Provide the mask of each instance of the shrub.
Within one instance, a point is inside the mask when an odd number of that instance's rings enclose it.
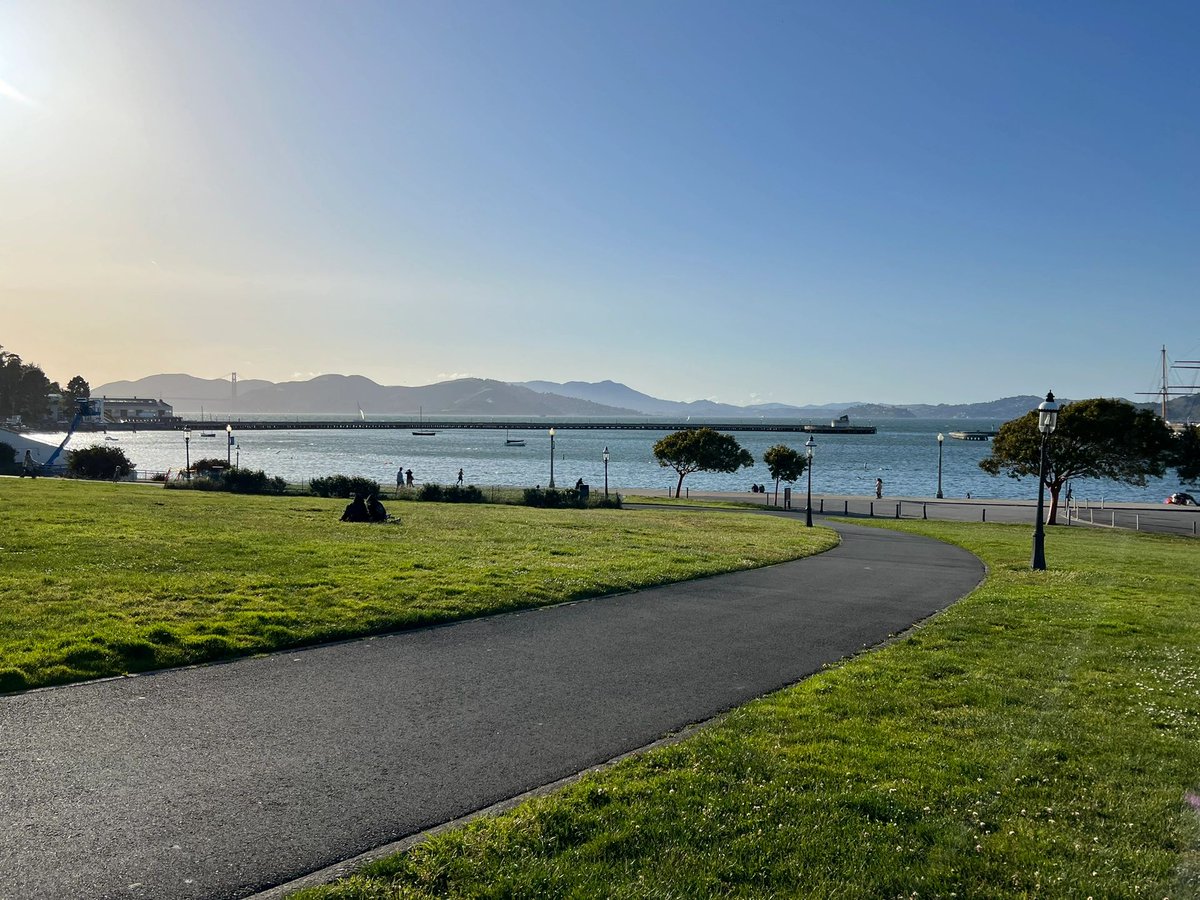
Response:
[[[523,490],[523,505],[544,508],[622,508],[622,497],[614,492],[607,498],[590,493],[585,497],[582,492],[572,489],[552,489],[531,488]]]
[[[227,461],[216,458],[203,458],[192,463],[191,468],[192,472],[202,476],[206,476],[212,473],[219,473],[229,468]]]
[[[285,480],[279,477],[268,477],[264,471],[239,468],[225,471],[220,477],[223,489],[234,493],[253,494],[281,494],[285,492],[287,486]]]
[[[94,446],[72,451],[69,456],[68,468],[71,473],[79,477],[90,479],[109,479],[128,475],[132,469],[132,463],[120,448],[103,446]]]
[[[474,485],[460,486],[456,485],[444,486],[432,483],[424,483],[418,493],[417,500],[435,502],[484,503],[485,499],[482,491]]]
[[[355,493],[367,496],[380,493],[381,489],[378,482],[361,476],[333,475],[313,479],[310,483],[310,492],[317,496],[331,498],[348,498]]]
[[[523,496],[523,504],[529,506],[543,508],[583,508],[587,505],[580,493],[574,490],[561,490],[550,488],[545,489],[537,488],[524,489]]]
[[[5,442],[0,442],[0,474],[15,474],[19,471],[20,467],[16,460],[16,452],[15,448]]]

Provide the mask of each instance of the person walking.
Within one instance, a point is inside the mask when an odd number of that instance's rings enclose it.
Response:
[[[883,491],[883,482],[881,478],[877,478],[875,485],[875,495],[877,499],[881,499]]]
[[[30,449],[26,449],[22,465],[20,477],[23,478],[27,476],[36,479],[37,475],[37,466],[32,457]]]
[[[412,487],[414,483],[413,470],[409,468],[406,473],[406,483],[408,487]]]
[[[463,485],[464,477],[464,473],[462,468],[459,468],[457,476],[457,486],[461,487]]]
[[[397,472],[396,477],[396,486],[397,490],[404,486],[404,467],[401,465]]]

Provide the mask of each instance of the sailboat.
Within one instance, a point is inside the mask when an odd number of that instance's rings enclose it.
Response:
[[[509,436],[508,429],[506,429],[506,439],[505,444],[506,446],[521,447],[525,446],[525,439],[514,439]]]
[[[415,430],[410,433],[415,436],[432,436],[436,434],[436,431],[430,430]],[[420,416],[420,424],[423,425],[423,407],[420,407],[419,418]]]

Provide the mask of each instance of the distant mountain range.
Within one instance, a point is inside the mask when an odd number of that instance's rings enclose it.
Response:
[[[362,376],[322,375],[309,380],[277,383],[261,380],[239,380],[236,401],[229,380],[203,379],[184,374],[160,374],[132,381],[118,381],[95,387],[92,396],[159,398],[171,404],[179,415],[213,417],[267,415],[352,416],[361,412],[366,416],[499,416],[604,418],[648,416],[678,419],[751,418],[793,418],[823,420],[846,414],[854,421],[899,418],[971,418],[1004,422],[1037,407],[1041,397],[1026,395],[972,404],[898,405],[851,402],[803,406],[775,403],[740,406],[704,400],[687,402],[659,399],[613,381],[560,383],[545,381],[509,383],[488,379],[465,378],[421,386],[384,386]]]

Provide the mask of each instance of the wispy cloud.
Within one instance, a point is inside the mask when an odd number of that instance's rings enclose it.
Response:
[[[0,79],[0,97],[4,97],[30,107],[40,109],[41,105],[36,101],[2,79]]]
[[[437,378],[441,381],[462,379],[475,377],[470,373],[464,372],[462,373],[438,373]]]

